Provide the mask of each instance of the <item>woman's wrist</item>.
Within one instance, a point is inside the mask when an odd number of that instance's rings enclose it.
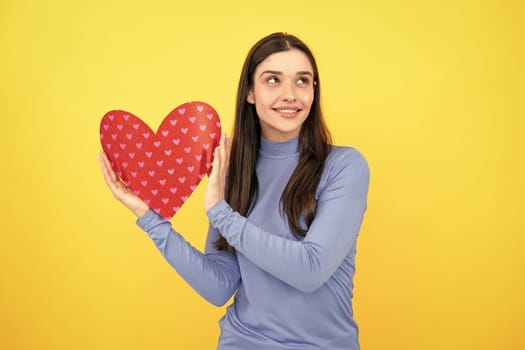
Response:
[[[132,209],[133,213],[138,217],[136,218],[140,218],[146,214],[150,209],[144,202],[144,205],[141,205],[136,208]]]
[[[207,212],[214,206],[222,200],[222,198],[219,198],[212,201],[206,202],[205,201],[204,206],[205,212]]]

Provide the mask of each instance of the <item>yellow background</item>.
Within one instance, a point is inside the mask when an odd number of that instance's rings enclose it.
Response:
[[[97,160],[99,120],[106,111],[121,107],[139,116],[155,129],[172,107],[189,100],[203,100],[217,108],[226,131],[231,130],[237,81],[246,52],[257,39],[276,30],[297,34],[311,46],[319,63],[323,87],[323,108],[337,144],[353,145],[366,155],[372,171],[368,210],[359,240],[354,305],[363,349],[525,349],[524,155],[524,14],[522,1],[242,1],[146,1],[142,3],[101,0],[81,2],[4,0],[0,4],[1,173],[0,298],[0,349],[214,349],[219,332],[217,321],[225,310],[206,303],[172,271],[146,235],[135,226],[133,215],[113,199],[102,180]],[[201,206],[205,181],[171,222],[197,247],[203,247],[207,223]]]

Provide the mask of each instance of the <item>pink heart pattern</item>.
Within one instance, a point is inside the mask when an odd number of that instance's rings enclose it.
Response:
[[[116,173],[136,194],[161,216],[171,219],[193,192],[206,173],[210,173],[213,156],[213,151],[220,141],[221,125],[217,112],[209,105],[203,102],[188,102],[177,107],[166,116],[156,133],[142,120],[130,113],[122,110],[113,110],[105,114],[100,123],[100,138],[102,146]]]

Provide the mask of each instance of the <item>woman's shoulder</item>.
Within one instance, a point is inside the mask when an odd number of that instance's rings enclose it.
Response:
[[[364,155],[357,149],[353,147],[349,146],[340,146],[330,145],[330,151],[328,156],[326,162],[325,168],[333,168],[331,167],[343,168],[348,166],[357,167],[364,167],[368,168],[368,163]]]
[[[358,186],[364,188],[368,187],[370,176],[370,170],[365,156],[356,148],[348,146],[334,146],[332,145],[328,156],[326,160],[323,173],[317,191],[317,199],[329,186],[335,186],[340,189],[343,186],[348,186],[347,188]]]
[[[326,160],[323,173],[317,190],[316,196],[318,199],[320,195],[328,186],[335,186],[340,187],[343,183],[343,186],[357,183],[364,188],[368,186],[370,174],[368,163],[363,154],[356,148],[348,146],[337,146],[331,145],[329,154]]]

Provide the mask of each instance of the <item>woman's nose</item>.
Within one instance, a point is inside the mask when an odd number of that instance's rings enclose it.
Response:
[[[285,101],[289,102],[293,102],[296,100],[295,91],[293,84],[282,84],[284,85],[282,93],[282,100]]]

